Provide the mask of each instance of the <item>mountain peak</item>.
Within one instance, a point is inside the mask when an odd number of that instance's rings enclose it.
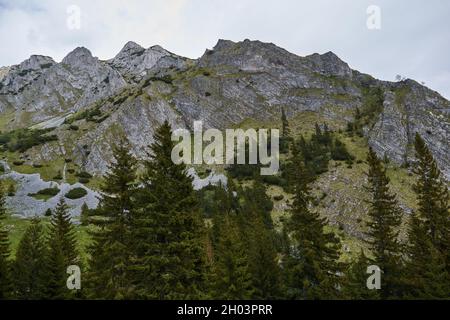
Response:
[[[341,59],[334,53],[331,51],[321,54],[315,53],[311,55],[304,57],[312,63],[317,72],[329,74],[337,76],[352,76],[352,71],[348,64]]]
[[[87,48],[83,47],[77,47],[66,56],[62,61],[62,63],[72,65],[72,64],[76,64],[81,61],[87,62],[88,61],[93,59],[93,57],[91,53]]]

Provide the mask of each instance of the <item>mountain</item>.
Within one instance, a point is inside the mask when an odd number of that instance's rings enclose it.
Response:
[[[192,128],[193,120],[203,120],[205,128],[225,129],[250,122],[256,125],[279,126],[280,110],[284,108],[290,120],[301,129],[310,130],[315,122],[326,123],[334,130],[345,131],[349,124],[358,126],[367,144],[373,147],[376,152],[398,166],[414,161],[411,145],[416,132],[420,133],[434,154],[446,178],[450,181],[450,102],[434,91],[410,79],[398,82],[381,81],[353,69],[332,52],[301,57],[270,43],[246,40],[239,42],[221,40],[196,60],[181,57],[157,46],[146,49],[133,42],[128,42],[114,58],[104,61],[94,57],[87,48],[77,48],[58,63],[49,57],[33,56],[20,64],[0,71],[0,131],[5,132],[21,128],[50,129],[57,139],[36,145],[22,152],[10,152],[5,156],[14,169],[28,168],[30,172],[39,172],[47,181],[64,168],[86,172],[97,177],[104,173],[111,158],[110,145],[121,132],[130,139],[133,153],[141,159],[145,158],[156,126],[167,119],[173,127]],[[358,176],[357,189],[364,182]]]

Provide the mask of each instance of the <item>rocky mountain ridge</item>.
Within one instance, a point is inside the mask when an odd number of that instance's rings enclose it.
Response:
[[[400,164],[413,160],[411,146],[415,132],[419,132],[429,145],[447,179],[450,179],[450,158],[448,154],[450,139],[450,103],[437,93],[412,80],[397,82],[381,81],[352,69],[332,52],[301,57],[269,43],[246,40],[239,43],[220,39],[214,48],[206,51],[199,59],[193,60],[178,56],[158,46],[145,49],[133,42],[128,42],[115,58],[105,61],[95,58],[87,48],[77,48],[58,63],[47,57],[34,56],[18,65],[10,68],[0,81],[0,118],[8,113],[13,115],[1,131],[30,126],[53,127],[58,140],[34,147],[22,157],[27,161],[51,162],[59,158],[69,158],[89,172],[96,174],[105,173],[111,154],[109,144],[120,134],[125,134],[131,142],[134,154],[141,158],[146,158],[146,147],[151,143],[154,128],[166,119],[175,127],[191,128],[194,120],[203,120],[205,129],[211,127],[224,129],[250,119],[263,122],[277,121],[282,107],[290,117],[313,112],[336,129],[345,129],[346,123],[355,121],[356,112],[364,113],[363,133],[378,154]],[[95,116],[86,116],[86,110],[95,110]],[[374,106],[370,101],[378,98],[380,103]]]

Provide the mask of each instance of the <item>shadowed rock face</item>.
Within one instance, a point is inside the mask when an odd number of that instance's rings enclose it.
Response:
[[[130,41],[112,60],[102,61],[96,58],[85,48],[77,48],[58,64],[48,57],[34,56],[17,66],[13,66],[0,80],[0,111],[16,109],[16,119],[9,124],[9,128],[22,127],[40,123],[56,123],[59,142],[35,148],[34,156],[46,161],[56,157],[69,156],[92,173],[104,173],[111,156],[109,144],[120,134],[125,134],[131,142],[134,154],[141,158],[146,158],[146,147],[151,143],[154,128],[166,119],[175,127],[191,128],[194,120],[203,120],[205,129],[213,127],[223,129],[249,118],[261,121],[279,119],[280,109],[284,107],[289,117],[304,111],[318,112],[332,123],[352,121],[357,108],[364,109],[367,88],[380,88],[384,102],[380,110],[373,114],[364,131],[370,144],[380,156],[386,156],[398,163],[413,160],[412,144],[415,133],[419,132],[428,143],[446,177],[450,179],[449,138],[450,103],[437,93],[411,80],[396,83],[380,81],[352,69],[332,52],[300,57],[272,44],[247,40],[238,43],[220,39],[215,47],[195,61],[175,55],[158,46],[145,49]],[[74,134],[58,121],[53,121],[79,110],[89,109],[97,107],[108,117],[101,122],[91,125],[88,130]],[[87,144],[89,153],[82,151]]]

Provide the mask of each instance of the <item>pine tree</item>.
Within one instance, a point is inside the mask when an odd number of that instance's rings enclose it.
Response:
[[[408,230],[408,260],[405,280],[407,287],[406,298],[448,298],[448,293],[443,292],[446,287],[440,281],[449,278],[450,258],[450,226],[449,197],[448,189],[441,177],[441,173],[431,153],[420,135],[416,133],[415,148],[417,161],[414,171],[418,177],[414,190],[417,194],[418,204],[418,210],[411,217]]]
[[[276,299],[282,297],[281,286],[281,271],[278,261],[278,257],[274,241],[274,232],[268,228],[260,218],[255,217],[253,224],[253,228],[249,235],[250,239],[249,250],[249,270],[251,274],[253,287],[254,288],[253,299]]]
[[[293,298],[298,299],[331,299],[339,297],[338,289],[340,284],[340,274],[342,270],[342,266],[338,263],[340,244],[339,239],[332,233],[326,233],[324,229],[326,225],[326,220],[319,217],[318,213],[312,212],[309,208],[309,204],[311,199],[309,185],[308,186],[309,178],[306,172],[303,159],[299,153],[294,153],[293,163],[297,170],[293,172],[294,194],[293,204],[291,206],[291,217],[287,226],[292,238],[291,250],[286,259],[286,266],[288,277],[288,295]]]
[[[7,211],[5,201],[5,196],[2,183],[0,181],[0,300],[9,298],[11,295],[12,286],[11,281],[11,267],[9,259],[10,259],[10,250],[9,233],[4,222],[7,215]]]
[[[220,228],[220,233],[217,248],[214,253],[214,264],[212,268],[213,274],[211,277],[211,290],[210,294],[212,299],[233,300],[252,299],[254,292],[252,285],[252,277],[250,270],[247,252],[240,230],[235,220],[237,218],[227,213],[223,218]]]
[[[81,225],[85,226],[89,224],[89,208],[86,203],[83,203],[82,207],[81,208],[80,217],[80,221]]]
[[[151,150],[150,160],[145,162],[145,173],[142,179],[144,187],[139,196],[138,203],[139,208],[135,231],[135,235],[137,259],[135,265],[138,290],[139,297],[157,299],[186,299],[199,298],[203,292],[205,274],[204,269],[206,254],[205,242],[206,236],[205,225],[201,216],[195,193],[192,186],[192,178],[187,175],[185,164],[174,164],[171,158],[171,153],[175,143],[171,139],[172,131],[167,121],[156,130]]]
[[[367,160],[369,165],[368,179],[369,185],[367,188],[371,195],[370,208],[368,213],[369,219],[367,223],[368,230],[367,232],[368,240],[367,240],[373,255],[373,263],[377,265],[383,272],[382,283],[382,287],[380,291],[380,297],[384,299],[399,297],[401,288],[401,284],[399,281],[402,272],[401,247],[398,237],[399,230],[401,222],[401,212],[395,195],[390,192],[389,187],[389,179],[386,174],[386,170],[383,166],[382,162],[370,147]]]
[[[43,228],[39,219],[40,218],[35,217],[24,233],[18,247],[16,254],[16,258],[13,264],[13,273],[15,292],[15,297],[22,300],[25,299],[29,299],[33,300],[45,298],[46,285],[45,258],[47,254],[46,246]]]
[[[68,290],[66,285],[67,277],[67,267],[71,265],[79,265],[80,261],[78,255],[76,237],[74,227],[71,222],[71,218],[66,204],[64,198],[61,198],[54,211],[51,218],[47,241],[48,252],[46,260],[47,275],[47,287],[46,298],[53,299],[64,299],[73,297],[73,294]]]
[[[290,136],[290,130],[289,123],[287,119],[287,118],[284,107],[283,109],[282,107],[281,123],[282,121],[282,137],[285,138],[289,138]]]
[[[104,178],[104,182],[101,188],[102,195],[99,213],[104,219],[96,219],[97,230],[92,233],[94,243],[90,249],[91,253],[90,268],[88,276],[88,289],[90,297],[106,299],[121,299],[131,297],[132,284],[130,271],[133,254],[131,232],[134,222],[134,200],[136,176],[136,159],[130,154],[128,142],[123,139],[113,146],[113,162]]]

